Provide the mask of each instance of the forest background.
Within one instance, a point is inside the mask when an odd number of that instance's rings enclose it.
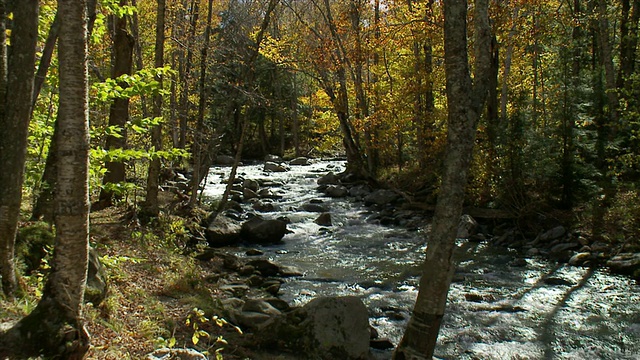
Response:
[[[328,0],[258,1],[168,0],[164,1],[104,0],[89,2],[90,133],[91,137],[90,193],[94,210],[116,204],[127,204],[138,210],[143,220],[159,216],[158,181],[169,168],[189,169],[194,178],[187,203],[196,204],[198,188],[214,158],[222,154],[244,159],[262,159],[267,155],[320,157],[342,155],[347,157],[349,171],[400,190],[424,203],[434,203],[439,187],[447,133],[447,100],[445,94],[443,13],[441,1],[332,1]],[[548,1],[490,1],[492,52],[487,103],[479,120],[465,205],[509,211],[527,233],[536,234],[549,221],[569,225],[592,237],[631,252],[640,251],[638,242],[640,213],[638,194],[640,120],[639,116],[638,29],[640,0]],[[51,191],[54,187],[56,119],[58,115],[59,77],[55,47],[59,25],[56,1],[39,1],[35,84],[24,169],[22,219],[52,221]],[[17,35],[9,13],[6,32],[9,43]],[[6,286],[3,276],[3,289],[9,294],[16,284]],[[3,162],[14,153],[2,150]],[[5,177],[1,184],[13,183]]]

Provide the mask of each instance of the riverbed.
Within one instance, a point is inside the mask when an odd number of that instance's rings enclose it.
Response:
[[[606,270],[572,267],[538,258],[529,258],[516,262],[522,256],[511,249],[460,240],[457,258],[459,266],[449,294],[447,310],[438,341],[436,357],[448,359],[640,359],[640,287],[634,281],[622,276],[609,274]],[[362,203],[348,198],[329,198],[317,191],[317,179],[328,172],[340,173],[344,168],[343,161],[316,161],[307,166],[291,166],[287,172],[264,172],[262,163],[241,166],[237,172],[241,177],[272,182],[271,191],[281,198],[274,202],[277,211],[261,214],[267,218],[286,217],[291,221],[287,228],[293,232],[285,236],[281,244],[261,247],[266,256],[278,263],[298,267],[305,276],[287,279],[280,291],[280,298],[299,306],[320,295],[351,295],[360,297],[369,309],[371,323],[383,338],[389,338],[395,345],[399,342],[417,295],[417,285],[427,243],[428,217],[416,228],[384,226],[373,220],[375,214]],[[212,167],[203,194],[212,199],[222,196],[230,167]],[[313,200],[328,208],[331,214],[332,226],[320,226],[313,222],[320,214],[299,210],[302,205]],[[377,352],[377,358],[390,358],[391,352]],[[240,247],[232,249],[241,255],[248,249]]]

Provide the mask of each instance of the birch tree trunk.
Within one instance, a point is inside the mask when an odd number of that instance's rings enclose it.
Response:
[[[55,203],[56,239],[51,271],[44,289],[42,298],[33,311],[5,333],[0,333],[0,358],[27,358],[41,355],[46,358],[67,359],[83,359],[89,347],[89,338],[82,322],[82,306],[87,272],[89,229],[88,166],[89,142],[88,119],[87,46],[87,23],[85,13],[85,0],[58,0],[58,6],[61,22],[59,47],[60,99],[59,113],[57,189]]]
[[[475,83],[471,81],[467,48],[467,0],[449,0],[444,2],[445,60],[447,97],[449,110],[448,125],[447,154],[444,163],[444,173],[436,207],[416,305],[400,344],[394,353],[394,359],[401,360],[432,359],[438,334],[445,310],[448,291],[456,265],[453,258],[458,223],[461,215],[468,170],[471,162],[477,122],[487,94],[491,62],[491,34],[488,16],[488,0],[476,0],[474,17],[475,27]]]

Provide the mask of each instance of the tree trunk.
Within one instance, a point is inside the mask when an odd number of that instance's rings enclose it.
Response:
[[[204,145],[206,142],[213,141],[213,139],[208,139],[205,133],[205,125],[204,121],[207,97],[206,84],[206,75],[208,51],[211,29],[213,6],[213,1],[209,0],[208,5],[207,21],[204,36],[204,40],[201,52],[201,64],[200,69],[199,92],[198,115],[196,129],[194,133],[194,138],[192,154],[193,158],[193,175],[191,181],[191,195],[189,205],[194,206],[196,202],[200,183],[204,178],[203,163],[205,163],[206,154],[208,147]]]
[[[447,153],[444,163],[444,172],[435,212],[418,296],[415,307],[402,340],[394,354],[394,360],[405,360],[432,359],[439,330],[444,313],[449,288],[455,269],[453,257],[458,223],[461,215],[468,170],[471,162],[477,122],[486,96],[491,57],[491,35],[488,14],[488,0],[476,0],[474,17],[476,42],[475,82],[473,85],[469,73],[466,32],[467,24],[467,0],[449,0],[444,3],[444,10],[446,87],[449,112],[448,117],[448,126]]]
[[[0,54],[8,57],[2,60],[2,65],[0,85],[2,89],[0,95],[0,127],[5,135],[0,137],[0,202],[0,264],[3,292],[9,296],[13,296],[17,286],[14,262],[14,247],[22,197],[22,188],[27,145],[28,129],[32,111],[32,101],[35,71],[36,42],[38,37],[38,24],[39,2],[35,0],[26,0],[14,7],[5,7],[5,1],[0,1],[0,22],[4,23],[7,15],[13,12],[13,23],[10,49],[6,48],[6,37],[0,46],[3,50]],[[7,64],[6,71],[4,66],[5,60]]]
[[[162,150],[162,127],[159,123],[151,129],[151,142],[154,154],[152,154],[149,166],[146,190],[146,198],[143,207],[144,216],[157,217],[159,213],[158,193],[159,189],[159,179],[161,167],[161,160],[157,153]],[[156,36],[154,64],[156,68],[164,67],[164,50],[165,18],[166,8],[165,0],[157,0]],[[153,98],[153,117],[162,117],[162,96],[159,91]],[[162,88],[162,76],[159,79],[159,87]]]
[[[60,83],[59,138],[58,190],[56,194],[56,240],[51,272],[44,289],[43,296],[36,309],[4,334],[0,334],[0,358],[24,358],[42,355],[47,358],[74,359],[83,359],[89,347],[88,335],[82,324],[82,307],[87,271],[89,231],[88,170],[89,137],[88,124],[87,43],[87,26],[84,0],[58,0],[58,11],[61,21],[59,51]]]
[[[112,73],[112,79],[132,72],[133,60],[134,39],[128,31],[128,16],[124,15],[118,18],[114,15],[114,23],[112,56],[113,60]],[[105,148],[107,151],[126,148],[127,140],[126,124],[129,119],[129,98],[115,98],[110,106],[109,121],[109,126],[114,126],[121,130],[118,136],[107,135]],[[112,205],[112,200],[115,193],[106,187],[109,184],[123,183],[126,179],[126,170],[124,161],[111,161],[106,163],[106,172],[103,178],[103,187],[101,190],[97,206],[92,207],[96,210]],[[128,0],[120,0],[120,6],[124,6],[128,5]],[[129,87],[125,82],[120,82],[118,85],[124,88]]]

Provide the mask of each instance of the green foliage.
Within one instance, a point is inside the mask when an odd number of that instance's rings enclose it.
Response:
[[[213,338],[209,331],[205,330],[203,326],[213,324],[220,328],[224,326],[232,326],[238,333],[242,334],[242,331],[238,327],[231,325],[225,320],[216,316],[214,316],[210,319],[205,316],[205,311],[194,307],[185,320],[185,325],[190,328],[192,332],[191,341],[193,345],[197,345],[201,339],[205,339],[209,340],[207,347],[207,353],[209,353],[212,348],[216,347],[214,351],[216,360],[223,360],[222,352],[224,348],[218,346],[223,346],[228,344],[226,340],[221,336]]]
[[[93,84],[90,92],[92,101],[99,103],[106,103],[118,98],[130,98],[143,95],[167,95],[168,91],[160,86],[160,77],[174,75],[177,73],[169,66],[159,68],[145,69],[140,70],[133,74],[124,74],[116,78],[109,78],[102,82]]]

